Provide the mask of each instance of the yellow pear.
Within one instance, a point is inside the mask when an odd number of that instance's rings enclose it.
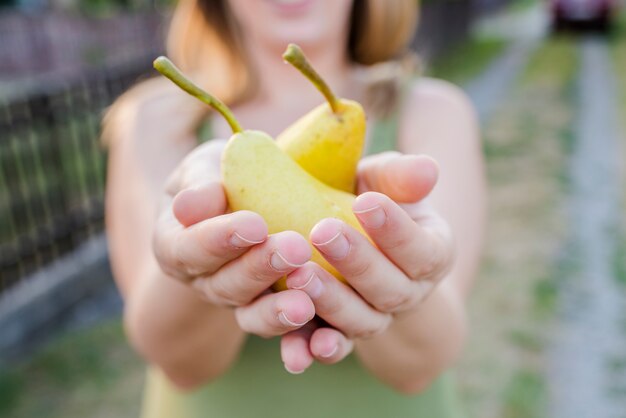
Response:
[[[328,102],[320,105],[298,120],[277,137],[276,141],[279,147],[310,174],[331,187],[353,193],[355,189],[355,184],[357,165],[362,155],[366,126],[365,114],[361,105],[357,102],[336,97],[325,82],[309,63],[301,49],[296,45],[290,44],[282,57],[306,76],[323,94]]]
[[[187,92],[211,106],[225,117],[233,132],[222,154],[222,178],[230,208],[235,211],[240,210],[250,210],[259,214],[265,219],[270,233],[293,230],[307,238],[315,224],[325,218],[339,218],[363,233],[363,231],[352,211],[352,204],[355,198],[353,194],[332,188],[311,175],[280,149],[272,138],[264,132],[243,129],[227,106],[201,89],[185,78],[175,66],[166,57],[159,57],[154,63],[155,68]],[[314,247],[312,259],[338,278],[344,280],[340,275],[321,255]],[[274,290],[286,290],[284,278],[275,284]]]

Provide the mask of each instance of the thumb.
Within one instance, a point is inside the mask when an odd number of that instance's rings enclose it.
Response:
[[[395,152],[388,152],[364,158],[358,166],[358,182],[357,186],[359,194],[369,191],[373,191],[385,194],[398,203],[412,203],[422,200],[432,191],[438,179],[439,167],[434,159],[425,155],[405,155]]]
[[[172,209],[177,220],[186,227],[216,216],[224,214],[227,208],[227,199],[221,182],[220,169],[220,160],[224,142],[220,140],[214,140],[209,143],[200,146],[190,153],[175,171],[168,181],[166,188],[167,195],[173,196]]]
[[[187,227],[210,218],[224,214],[227,206],[226,197],[221,183],[217,182],[211,182],[197,187],[184,189],[175,196],[172,203],[172,209],[175,217],[183,226]]]

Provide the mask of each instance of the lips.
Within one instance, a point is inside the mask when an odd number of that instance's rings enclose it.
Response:
[[[301,14],[307,12],[315,0],[265,0],[270,3],[277,12],[282,15],[294,15]]]

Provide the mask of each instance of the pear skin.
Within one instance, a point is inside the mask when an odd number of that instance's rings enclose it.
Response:
[[[301,72],[322,93],[327,102],[317,107],[301,118],[279,135],[276,140],[279,147],[310,174],[331,187],[351,193],[355,191],[357,165],[362,155],[366,128],[366,118],[362,106],[357,102],[336,97],[330,88],[308,61],[301,49],[296,44],[290,44],[282,57]]]
[[[331,217],[340,219],[363,233],[362,229],[351,209],[355,196],[349,193],[334,189],[323,183],[308,173],[286,154],[279,149],[273,139],[262,131],[247,131],[233,135],[227,144],[222,155],[222,178],[231,210],[250,210],[259,214],[265,219],[270,233],[293,230],[308,238],[313,227],[322,219]],[[326,269],[339,279],[345,281],[336,269],[313,247],[312,260]],[[274,285],[275,290],[286,290],[285,277]]]
[[[279,147],[311,175],[331,187],[353,193],[355,189],[356,174],[358,161],[361,159],[364,142],[366,122],[363,109],[359,103],[350,100],[340,99],[340,109],[336,114],[327,103],[320,105],[295,122],[277,137],[276,141]]]

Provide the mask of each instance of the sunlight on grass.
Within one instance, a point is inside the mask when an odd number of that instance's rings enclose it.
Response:
[[[614,61],[614,66],[618,81],[620,107],[619,112],[623,130],[626,131],[626,75],[625,71],[626,67],[626,8],[616,21],[611,40],[611,44]]]
[[[548,39],[531,58],[517,85],[486,127],[484,147],[488,166],[490,219],[483,268],[470,302],[470,314],[473,327],[467,351],[459,369],[459,378],[469,417],[487,418],[544,417],[546,396],[543,375],[543,355],[556,295],[555,270],[559,269],[558,258],[565,232],[566,163],[573,136],[571,129],[574,113],[572,92],[578,67],[578,51],[574,41],[566,38]]]
[[[618,95],[618,101],[617,118],[621,122],[622,144],[621,142],[623,160],[626,160],[626,53],[626,9],[624,9],[617,20],[612,34],[611,43],[611,49],[617,81]],[[613,256],[613,267],[615,276],[623,286],[626,286],[626,243],[623,237],[626,236],[626,220],[624,220],[617,240],[616,252]],[[622,169],[622,173],[623,183],[626,184],[626,170]]]
[[[495,58],[502,52],[507,44],[505,40],[493,38],[474,37],[458,46],[433,63],[431,67],[427,70],[426,75],[446,80],[458,84],[463,84],[479,74]]]
[[[144,367],[142,363],[128,346],[120,322],[111,322],[78,332],[71,333],[54,342],[26,362],[0,373],[0,415],[9,418],[23,418],[40,417],[53,418],[88,417],[93,418],[138,416],[140,397],[143,385]]]

